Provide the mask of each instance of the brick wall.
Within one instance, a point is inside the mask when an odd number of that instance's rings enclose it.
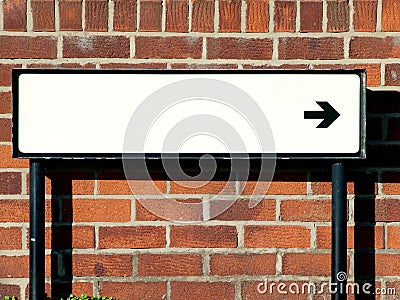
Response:
[[[113,0],[2,0],[0,6],[0,298],[4,295],[27,296],[28,281],[29,183],[28,161],[11,159],[11,68],[152,68],[156,69],[217,68],[247,69],[256,68],[321,69],[342,68],[366,68],[368,77],[368,136],[367,161],[348,163],[348,272],[350,281],[362,282],[367,281],[377,287],[400,287],[400,93],[400,0],[303,1],[279,0],[218,1],[208,0]],[[124,299],[270,299],[257,293],[257,285],[264,280],[286,282],[326,282],[330,277],[330,191],[329,162],[305,162],[278,163],[276,176],[265,199],[254,209],[248,209],[248,196],[255,182],[247,181],[243,196],[228,211],[211,221],[187,225],[168,222],[148,212],[130,193],[118,163],[72,164],[62,166],[55,162],[47,164],[46,201],[46,258],[47,290],[54,295],[71,292],[108,295]],[[226,183],[221,178],[198,190],[181,188],[160,174],[157,184],[168,197],[192,201],[205,201]],[[143,198],[151,198],[144,182],[137,182],[143,189]],[[303,294],[289,299],[312,299]],[[380,299],[395,299],[399,296],[376,296]],[[289,298],[275,293],[274,299]],[[375,299],[364,295],[360,299]]]

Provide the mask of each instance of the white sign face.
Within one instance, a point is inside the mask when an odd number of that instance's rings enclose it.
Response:
[[[220,71],[200,72],[170,71],[120,71],[14,70],[14,126],[13,130],[14,157],[120,157],[122,153],[151,154],[183,153],[190,154],[216,154],[227,155],[236,153],[263,154],[275,153],[279,157],[296,157],[327,158],[340,157],[359,158],[364,157],[364,73],[343,71],[326,72]]]

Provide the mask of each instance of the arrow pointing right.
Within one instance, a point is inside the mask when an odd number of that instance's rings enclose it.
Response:
[[[319,128],[327,128],[341,115],[326,101],[316,101],[316,103],[324,110],[322,111],[305,111],[304,114],[304,119],[323,119],[321,123],[316,127]]]

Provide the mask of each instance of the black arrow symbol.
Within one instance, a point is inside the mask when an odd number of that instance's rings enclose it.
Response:
[[[341,115],[326,101],[316,101],[316,103],[324,110],[322,111],[305,111],[304,114],[304,119],[323,119],[323,121],[316,127],[319,128],[327,128]]]

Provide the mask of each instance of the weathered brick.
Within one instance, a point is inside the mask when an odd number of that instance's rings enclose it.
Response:
[[[353,18],[354,25],[354,30],[362,32],[373,32],[376,30],[377,16],[377,0],[354,0],[354,20]]]
[[[138,257],[138,275],[141,276],[197,276],[202,275],[202,260],[201,255],[195,254],[139,254]]]
[[[379,37],[353,37],[350,42],[350,58],[362,59],[373,58],[381,58],[381,59],[389,57],[394,58],[400,58],[400,37],[387,37],[383,38]]]
[[[349,30],[349,4],[347,0],[337,0],[333,1],[327,1],[327,15],[328,21],[327,28],[328,32],[344,32]]]
[[[6,228],[0,228],[0,250],[17,250],[22,248],[22,229],[19,227],[8,227]],[[1,294],[1,288],[0,290],[0,296]]]
[[[144,300],[163,299],[164,295],[166,295],[166,283],[164,282],[126,282],[100,282],[100,295],[113,295],[114,298],[119,299],[139,299]]]
[[[136,37],[136,58],[201,58],[202,52],[202,38],[196,37],[170,36],[172,37]]]
[[[189,248],[235,248],[237,245],[237,232],[235,226],[172,226],[170,233],[170,247]]]
[[[12,65],[6,64],[0,64],[0,86],[11,86],[11,72],[13,68],[21,68],[22,65],[20,64],[10,64]]]
[[[166,69],[168,64],[164,63],[138,63],[134,64],[126,63],[106,63],[104,64],[100,64],[100,68],[107,69]]]
[[[310,237],[311,233],[309,228],[304,227],[300,226],[273,226],[251,225],[246,225],[244,229],[244,246],[248,248],[310,248]]]
[[[113,27],[115,31],[136,31],[136,21],[137,15],[136,0],[115,0],[114,3]]]
[[[27,14],[27,5],[25,0],[3,0],[3,26],[4,30],[15,31],[26,31],[27,19],[26,12]]]
[[[395,64],[386,64],[385,69],[385,85],[390,86],[400,86],[400,64],[399,64],[393,63]]]
[[[282,260],[282,274],[287,275],[315,276],[328,276],[330,273],[331,260],[329,254],[305,253],[284,253]]]
[[[269,32],[269,2],[266,0],[251,0],[246,2],[247,6],[246,11],[246,32]]]
[[[262,195],[266,193],[269,195],[293,195],[306,194],[306,183],[307,181],[305,173],[301,173],[295,172],[291,173],[289,172],[287,173],[276,173],[273,178],[271,182],[265,181],[255,181],[249,180],[245,182],[241,181],[240,184],[240,190],[242,190],[242,194],[260,194]]]
[[[54,0],[31,0],[32,16],[32,23],[34,31],[55,31],[55,13]]]
[[[31,59],[40,58],[57,58],[57,37],[37,36],[33,37],[29,36],[0,36],[0,58],[9,58],[11,59],[16,58],[20,59],[25,58],[33,58]]]
[[[22,190],[21,183],[22,183],[21,178],[21,173],[19,172],[0,172],[0,195],[2,195],[21,194],[21,188]]]
[[[241,32],[241,0],[220,0],[219,3],[219,32]]]
[[[86,0],[85,5],[85,31],[97,31],[104,32],[108,30],[108,0]]]
[[[216,300],[227,299],[235,299],[235,286],[233,283],[225,282],[183,282],[171,282],[171,299],[177,300],[198,299]]]
[[[389,195],[393,195],[400,194],[400,185],[399,181],[400,177],[400,173],[396,172],[385,172],[382,174],[383,188],[382,186],[383,193]],[[395,127],[400,125],[400,120],[396,119],[397,125],[388,123],[392,126]],[[394,133],[392,133],[390,139],[398,140],[397,139],[397,138],[395,139]],[[397,136],[398,137],[398,133]]]
[[[136,226],[132,227],[99,227],[99,248],[161,248],[165,247],[166,243],[166,231],[165,227],[153,226]]]
[[[19,223],[24,222],[28,222],[29,220],[29,201],[28,199],[20,200],[2,200],[4,199],[0,200],[0,222],[15,222]]]
[[[27,278],[29,275],[29,256],[0,256],[0,278]]]
[[[272,58],[272,40],[268,38],[243,38],[223,37],[218,38],[207,38],[207,59],[242,59],[265,60]]]
[[[347,248],[352,249],[380,249],[384,248],[384,235],[383,226],[352,226],[347,228]],[[331,226],[317,226],[317,248],[330,249],[331,247]]]
[[[193,32],[214,32],[214,15],[215,11],[214,7],[215,3],[213,0],[192,0],[192,28],[191,28]]]
[[[128,58],[130,54],[130,43],[128,37],[120,36],[94,36],[70,37],[68,36],[63,38],[63,57],[68,58]]]
[[[166,31],[173,32],[188,32],[188,13],[189,7],[188,0],[166,0]]]
[[[162,21],[162,2],[159,0],[140,0],[140,18],[139,31],[161,31]]]
[[[12,120],[8,118],[0,118],[0,142],[9,142],[11,141],[12,133]]]
[[[300,1],[300,32],[322,32],[323,10],[323,1]]]
[[[313,60],[317,59],[324,60],[329,59],[331,60],[336,59],[340,59],[344,58],[344,42],[342,38],[333,37],[313,38],[308,38],[294,37],[292,38],[279,38],[279,44],[278,53],[279,59],[309,59]]]
[[[63,199],[63,221],[70,222],[70,221],[79,222],[128,222],[131,218],[131,200],[127,199],[74,199],[71,204],[71,199]]]
[[[132,275],[132,256],[125,254],[114,254],[110,255],[102,254],[76,254],[72,256],[72,269],[75,277],[90,276],[110,276],[127,277]]]
[[[276,271],[276,254],[213,254],[210,258],[210,271],[211,275],[225,276],[240,275],[265,275],[269,274],[274,275]]]
[[[236,220],[275,220],[276,203],[275,200],[270,200],[264,199],[259,202],[255,207],[250,208],[251,201],[247,200],[239,200],[235,201],[225,200],[215,200],[210,202],[210,216],[216,216],[212,219],[219,220],[229,220],[227,221]],[[223,212],[220,214],[218,213]]]
[[[274,18],[274,31],[279,32],[294,32],[296,28],[296,12],[297,10],[296,5],[296,1],[290,0],[278,0],[274,2],[274,7],[275,11]]]
[[[171,69],[198,69],[202,70],[207,69],[237,69],[239,65],[235,64],[202,64],[204,63],[199,64],[195,64],[177,63],[171,63]]]
[[[21,289],[19,285],[9,284],[1,284],[0,282],[0,299],[3,300],[4,300],[4,297],[2,296],[8,295],[6,296],[12,297],[19,298],[21,293]]]
[[[400,16],[398,12],[400,11],[400,1],[396,0],[382,0],[382,31],[400,31]]]
[[[62,31],[78,31],[82,30],[82,0],[59,0],[59,7],[60,29]]]
[[[326,222],[330,221],[331,217],[331,200],[307,200],[303,199],[301,200],[282,200],[280,209],[282,221],[290,221],[313,222]]]

